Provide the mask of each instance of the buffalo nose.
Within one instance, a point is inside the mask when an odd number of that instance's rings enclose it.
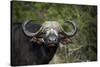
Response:
[[[56,42],[56,38],[49,38],[49,42],[51,43],[55,43]]]

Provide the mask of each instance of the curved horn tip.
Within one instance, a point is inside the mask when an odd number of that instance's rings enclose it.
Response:
[[[74,29],[75,30],[73,30],[70,32],[66,32],[63,30],[66,35],[70,37],[74,36],[76,34],[77,30],[76,25],[74,21],[66,20],[68,21],[63,22],[66,23],[71,23]]]
[[[42,29],[41,27],[37,32],[34,33],[30,32],[25,28],[28,23],[32,21],[33,20],[29,20],[25,21],[22,25],[22,28],[25,34],[30,37],[34,36],[39,33]]]

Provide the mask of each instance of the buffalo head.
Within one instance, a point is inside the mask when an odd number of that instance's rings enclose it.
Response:
[[[25,22],[24,22],[22,26],[24,32],[27,36],[32,37],[31,41],[36,42],[39,44],[44,43],[44,45],[49,46],[59,46],[60,41],[62,43],[68,42],[67,41],[70,39],[68,38],[74,36],[77,30],[76,27],[75,22],[71,21],[66,21],[65,20],[64,25],[69,25],[67,23],[71,24],[73,27],[72,31],[70,32],[65,32],[62,26],[56,21],[45,21],[41,26],[39,30],[35,32],[30,32],[26,29],[26,25],[31,22],[30,20]]]

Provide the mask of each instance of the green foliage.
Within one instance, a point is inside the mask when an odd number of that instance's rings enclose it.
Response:
[[[58,5],[60,4],[48,3],[40,3],[32,2],[16,1],[12,1],[12,23],[24,22],[27,19],[40,20],[38,21],[54,20],[59,21],[59,24],[60,22],[62,26],[64,22],[64,20],[71,20],[75,21],[78,29],[77,33],[72,39],[72,43],[71,43],[67,46],[69,51],[69,55],[66,56],[66,61],[64,57],[65,57],[62,53],[66,52],[64,50],[60,51],[58,50],[57,54],[55,55],[59,62],[55,62],[53,63],[66,62],[71,62],[88,61],[93,61],[97,60],[97,8],[96,6],[92,6],[86,5],[88,6],[82,5],[76,5],[62,4]],[[66,31],[68,28],[63,26],[65,29]],[[60,60],[58,59],[59,57],[60,59]],[[81,48],[79,47],[82,46]],[[69,28],[70,30],[70,27]],[[62,60],[64,61],[61,61]]]

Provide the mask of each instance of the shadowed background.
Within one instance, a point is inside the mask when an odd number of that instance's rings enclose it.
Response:
[[[72,43],[70,43],[65,46],[60,46],[57,51],[54,57],[51,61],[50,63],[65,63],[78,62],[95,61],[97,60],[97,6],[83,5],[79,5],[63,4],[47,3],[28,2],[22,1],[12,1],[11,7],[12,11],[12,23],[22,23],[27,19],[31,19],[40,21],[40,23],[43,23],[43,21],[51,20],[55,20],[60,22],[63,25],[64,20],[71,20],[75,21],[77,26],[78,30],[77,34],[72,38]],[[63,27],[66,31],[67,28],[63,26]]]

